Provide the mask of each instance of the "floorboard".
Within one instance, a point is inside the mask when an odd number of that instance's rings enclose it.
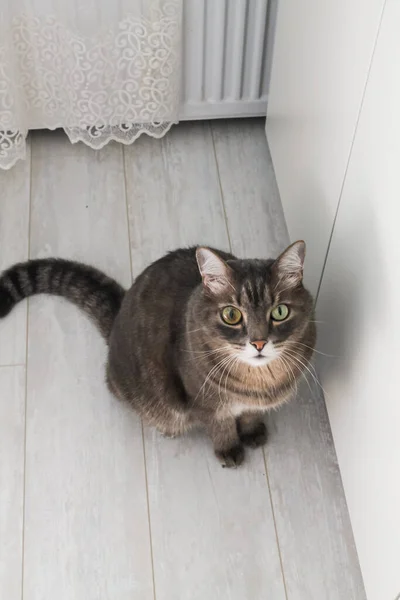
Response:
[[[214,600],[251,600],[264,598],[265,593],[273,600],[284,600],[285,596],[262,452],[249,453],[248,461],[244,467],[235,471],[224,471],[214,457],[210,441],[203,435],[189,435],[182,439],[170,440],[163,438],[154,431],[146,429],[145,435],[156,596],[157,600],[176,598],[199,600],[210,598]],[[181,125],[160,142],[142,138],[139,143],[125,149],[125,158],[131,234],[132,261],[135,273],[169,249],[194,244],[208,244],[229,250],[229,243],[210,128],[208,124],[197,123]]]
[[[26,159],[17,163],[13,168],[7,171],[0,171],[0,273],[16,262],[25,261],[28,255],[29,235],[29,225],[30,171],[31,162],[30,157],[30,144],[28,140]],[[0,321],[0,365],[25,364],[26,354],[26,325],[27,307],[25,302],[15,308],[8,318]]]
[[[284,249],[288,242],[288,235],[272,165],[267,146],[263,120],[253,119],[244,122],[240,120],[213,122],[211,125],[230,238],[233,251],[238,256],[244,258],[268,258],[276,256]]]
[[[307,374],[309,383],[304,382],[297,397],[290,404],[271,414],[268,420],[271,438],[265,450],[273,506],[281,554],[288,600],[363,600],[365,596],[338,467],[323,397],[311,374]],[[289,242],[263,127],[255,121],[244,128],[239,122],[232,123],[226,122],[212,125],[224,202],[233,252],[241,256],[276,257]]]
[[[20,600],[22,591],[22,555],[23,531],[24,458],[25,410],[25,367],[0,367],[0,541],[0,598],[10,600]]]
[[[77,309],[58,298],[35,297],[31,300],[29,310],[25,546],[24,577],[24,600],[153,600],[152,572],[141,422],[129,409],[110,396],[104,381],[105,346],[96,330]],[[33,139],[32,176],[31,257],[58,256],[82,260],[103,269],[126,285],[131,280],[122,155],[122,146],[111,145],[97,154],[83,145],[72,146],[62,134],[38,133]]]

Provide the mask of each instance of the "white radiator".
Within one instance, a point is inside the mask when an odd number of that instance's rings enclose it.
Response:
[[[180,119],[196,119],[238,117],[265,115],[266,111],[271,42],[268,38],[268,0],[184,0],[184,57],[182,91],[183,95]]]

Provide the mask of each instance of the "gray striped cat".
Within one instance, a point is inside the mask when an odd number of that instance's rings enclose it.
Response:
[[[29,296],[42,293],[63,296],[78,306],[95,322],[108,345],[107,382],[115,396],[130,403],[145,421],[167,436],[179,435],[198,425],[204,426],[212,439],[216,455],[224,467],[235,467],[243,462],[245,446],[256,447],[266,443],[267,431],[263,419],[264,412],[285,402],[293,393],[297,380],[308,366],[315,343],[312,297],[302,284],[305,243],[300,241],[293,244],[275,260],[241,260],[228,253],[204,247],[175,250],[147,267],[128,291],[95,268],[63,259],[38,259],[15,265],[0,276],[0,318],[6,316],[18,302]]]

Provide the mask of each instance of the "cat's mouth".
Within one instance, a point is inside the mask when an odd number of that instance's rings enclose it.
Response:
[[[244,362],[252,366],[259,367],[265,366],[273,360],[273,358],[265,356],[260,354],[252,357],[246,357],[244,358]]]

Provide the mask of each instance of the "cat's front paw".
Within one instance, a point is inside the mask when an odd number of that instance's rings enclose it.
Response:
[[[215,450],[215,453],[221,464],[223,468],[236,468],[242,464],[244,459],[245,453],[244,448],[241,444],[237,444],[228,449],[220,450]]]
[[[261,422],[256,423],[252,429],[245,431],[241,431],[239,427],[239,436],[241,441],[244,445],[252,448],[256,448],[265,445],[267,441],[268,437],[268,432],[265,423],[260,421]]]

